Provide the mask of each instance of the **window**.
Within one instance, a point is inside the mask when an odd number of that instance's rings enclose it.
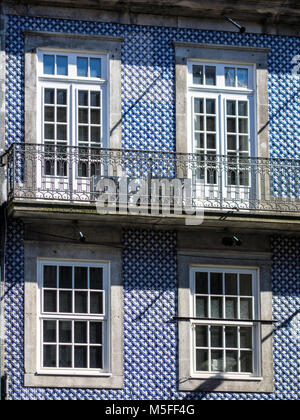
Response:
[[[109,372],[109,270],[107,264],[94,264],[86,263],[39,261],[40,308],[39,319],[39,327],[41,340],[40,353],[40,372],[65,374],[70,371],[82,374]]]
[[[267,240],[249,246],[251,236],[243,237],[247,246],[242,245],[240,250],[230,252],[225,249],[219,252],[207,250],[207,243],[218,244],[222,239],[222,234],[208,230],[201,235],[199,231],[193,235],[187,232],[178,232],[178,241],[180,248],[178,252],[178,291],[179,391],[236,392],[273,392],[274,386],[272,326],[272,292],[271,255]]]
[[[25,386],[49,388],[118,389],[123,388],[123,298],[121,235],[119,230],[115,228],[113,240],[111,229],[90,227],[86,226],[84,231],[95,243],[100,236],[105,242],[109,237],[115,245],[105,246],[78,244],[70,243],[27,241],[25,245],[25,290],[24,301],[26,317],[24,346],[25,368],[24,380]],[[53,229],[58,232],[59,228],[53,225]]]
[[[233,65],[216,63],[199,63],[191,61],[188,64],[188,86],[190,125],[190,151],[199,155],[201,162],[205,163],[207,170],[198,170],[195,174],[197,181],[201,180],[207,185],[216,185],[218,178],[216,168],[212,162],[217,161],[217,155],[225,155],[227,159],[228,170],[226,172],[226,179],[223,180],[224,186],[250,187],[249,166],[249,158],[255,155],[256,151],[255,124],[254,110],[255,102],[254,75],[252,66]]]
[[[258,324],[254,322],[258,317],[258,298],[259,294],[258,285],[258,274],[256,270],[243,270],[211,268],[191,268],[192,319],[193,343],[193,375],[213,375],[220,374],[230,376],[243,377],[260,376],[259,362],[260,358],[259,349],[259,333]]]
[[[100,166],[97,162],[100,147],[108,147],[108,96],[107,55],[57,52],[38,50],[38,102],[40,107],[39,136],[38,142],[43,145],[45,158],[41,170],[44,177],[69,177],[74,178],[73,183],[76,189],[76,180],[82,178],[89,178],[100,173]],[[72,165],[71,160],[76,161],[76,165]]]
[[[202,149],[201,153],[224,155],[231,153],[268,158],[269,157],[268,114],[268,57],[269,49],[215,44],[207,44],[183,42],[174,42],[176,71],[176,150],[181,153],[196,153],[196,149]],[[207,98],[216,101],[216,111],[215,115],[217,124],[216,132],[203,125],[203,129],[194,131],[194,109],[193,98],[203,99]],[[249,132],[245,133],[242,126],[242,131],[226,132],[227,117],[225,111],[225,101],[240,101],[248,103],[248,126]],[[203,134],[203,147],[198,147],[197,140]],[[239,115],[236,109],[235,118],[246,117],[245,115]],[[242,135],[249,138],[246,146],[244,138],[238,138]],[[206,123],[206,117],[212,115],[203,115],[203,122]],[[216,145],[212,144],[213,135],[215,135]],[[203,172],[202,179],[208,175]],[[210,183],[214,180],[212,174]]]

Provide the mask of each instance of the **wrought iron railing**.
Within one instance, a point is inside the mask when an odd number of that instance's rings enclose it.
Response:
[[[197,204],[205,209],[209,209],[229,211],[233,209],[255,212],[300,213],[300,161],[294,160],[255,158],[232,156],[223,156],[150,151],[85,148],[30,144],[13,144],[3,159],[6,168],[7,196],[9,200],[46,200],[76,203],[94,203],[97,199],[97,182],[105,177],[115,180],[124,177],[151,181],[160,179],[171,180],[178,179],[182,180],[187,179],[191,180],[193,199]]]

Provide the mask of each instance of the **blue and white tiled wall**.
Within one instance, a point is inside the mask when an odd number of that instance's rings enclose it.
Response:
[[[124,363],[125,384],[124,390],[85,390],[24,388],[23,384],[24,348],[24,272],[23,227],[21,222],[14,221],[9,223],[6,261],[7,269],[6,306],[6,352],[5,365],[9,380],[9,399],[283,399],[300,399],[300,366],[299,362],[300,342],[300,317],[284,323],[274,333],[275,394],[196,394],[177,393],[177,325],[170,320],[176,313],[176,234],[172,232],[161,232],[137,230],[125,230],[123,262],[124,282]],[[6,43],[7,62],[6,75],[6,144],[24,141],[24,71],[23,30],[123,36],[122,59],[122,147],[171,151],[175,150],[175,71],[173,41],[183,41],[270,48],[269,63],[269,85],[270,105],[269,109],[270,151],[272,157],[300,159],[300,97],[299,92],[300,80],[292,76],[292,58],[300,53],[300,38],[290,38],[166,28],[161,28],[10,16],[8,20]],[[285,321],[300,307],[300,239],[276,236],[273,240],[273,306],[274,318]]]

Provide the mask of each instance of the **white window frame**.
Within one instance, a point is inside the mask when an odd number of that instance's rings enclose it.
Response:
[[[237,63],[213,61],[207,61],[187,60],[187,88],[188,92],[187,101],[187,110],[188,122],[187,126],[188,132],[188,145],[187,149],[188,153],[194,153],[193,102],[195,98],[209,97],[216,98],[217,114],[217,155],[227,155],[226,129],[225,106],[226,99],[230,99],[237,98],[241,100],[247,100],[249,103],[249,136],[251,139],[249,149],[249,156],[256,156],[258,148],[257,136],[255,127],[257,126],[256,115],[256,66],[243,63],[239,64]],[[216,66],[216,86],[193,84],[193,65],[212,66]],[[236,87],[227,87],[225,84],[225,67],[233,67],[237,69],[248,69],[248,88]]]
[[[110,313],[110,262],[106,261],[100,262],[55,260],[39,259],[37,265],[37,280],[38,284],[37,303],[37,353],[37,373],[47,375],[64,375],[68,376],[72,375],[85,376],[111,376],[111,354]],[[103,322],[103,343],[102,347],[103,369],[75,368],[46,368],[42,367],[43,353],[42,325],[44,320],[82,321]],[[47,313],[43,312],[43,266],[58,266],[97,268],[103,268],[104,314],[78,314],[72,313],[68,314],[54,313]],[[74,337],[72,337],[72,345],[74,345]],[[57,341],[56,346],[60,345]]]
[[[202,379],[219,378],[231,380],[262,380],[261,359],[261,338],[260,325],[254,320],[259,320],[260,308],[260,274],[258,268],[246,268],[211,266],[192,266],[190,269],[190,277],[189,281],[190,287],[190,294],[189,298],[190,306],[190,366],[191,378],[198,379]],[[226,321],[226,319],[214,320],[196,320],[195,292],[195,272],[229,273],[236,274],[251,274],[253,277],[253,322]],[[205,371],[200,372],[196,370],[196,356],[195,327],[196,325],[215,326],[222,326],[253,327],[252,343],[253,347],[253,373],[231,373],[213,371],[209,372]],[[223,343],[223,349],[226,343]]]
[[[40,145],[44,143],[43,132],[44,119],[43,114],[43,92],[45,88],[57,88],[61,87],[68,90],[69,101],[68,104],[68,142],[67,146],[78,146],[79,142],[77,130],[77,94],[78,90],[88,90],[97,89],[101,90],[101,140],[99,147],[109,147],[109,113],[108,109],[109,101],[109,67],[108,69],[109,59],[108,54],[97,54],[79,50],[70,52],[62,49],[38,49],[36,54],[37,60],[37,116],[36,125],[37,141]],[[43,55],[68,56],[68,75],[49,75],[43,73]],[[101,60],[101,78],[77,76],[77,57],[92,58],[96,58]]]

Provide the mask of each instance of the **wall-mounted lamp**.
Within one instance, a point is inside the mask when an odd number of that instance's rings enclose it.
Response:
[[[240,25],[232,19],[228,17],[225,16],[226,19],[232,24],[240,30],[238,31],[242,34],[246,32],[246,28]]]
[[[238,246],[238,247],[242,245],[242,241],[240,240],[236,234],[231,234],[231,236],[225,237],[222,240],[222,244],[225,246],[231,247]]]
[[[80,238],[78,238],[81,243],[84,243],[86,240],[86,238],[80,229],[78,223],[78,221],[74,221],[74,223],[76,226],[76,230],[79,237]]]

